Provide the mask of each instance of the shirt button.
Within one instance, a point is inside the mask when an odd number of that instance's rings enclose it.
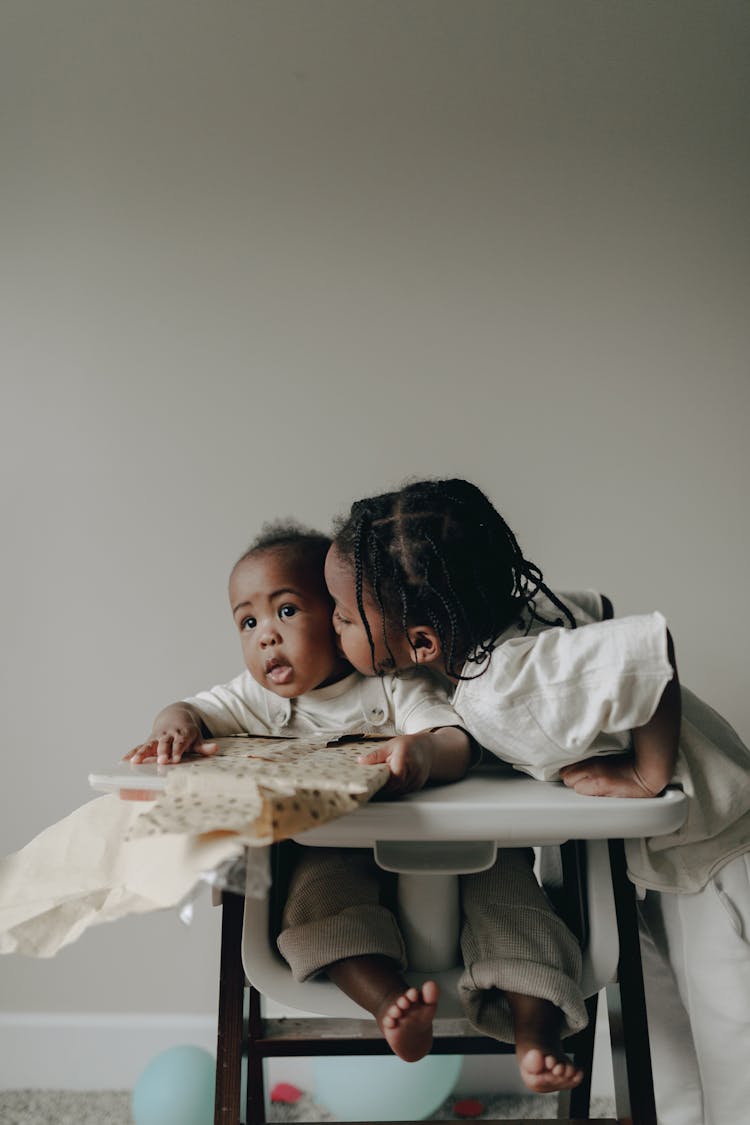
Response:
[[[382,708],[372,708],[371,714],[374,719],[384,719],[384,712]]]

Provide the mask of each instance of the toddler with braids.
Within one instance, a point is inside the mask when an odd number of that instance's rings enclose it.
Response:
[[[326,581],[335,602],[334,623],[343,653],[356,669],[373,676],[418,666],[431,669],[453,687],[452,703],[466,729],[481,746],[525,773],[595,796],[652,797],[674,780],[689,797],[685,824],[670,836],[626,842],[629,876],[639,889],[641,936],[659,1125],[729,1125],[745,1119],[750,1097],[750,1070],[737,1062],[750,1052],[750,754],[730,725],[678,682],[671,636],[660,613],[612,620],[608,600],[594,595],[557,596],[544,582],[541,570],[525,558],[510,528],[480,489],[463,480],[427,480],[356,503],[338,529],[326,562]],[[481,925],[469,916],[462,937],[467,985],[489,961],[501,962],[504,903],[486,900]],[[530,1018],[540,1045],[553,1029],[540,999]],[[529,1051],[520,1068],[543,1070],[538,1053]],[[372,763],[387,758],[387,747],[364,758]],[[561,1056],[559,1044],[551,1043],[550,1063]],[[511,1001],[507,983],[493,985]],[[525,1019],[524,1040],[529,1043],[529,1018]]]

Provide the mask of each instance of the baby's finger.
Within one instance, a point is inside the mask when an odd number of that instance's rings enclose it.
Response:
[[[206,757],[212,756],[218,752],[219,746],[217,742],[212,742],[199,742],[194,748],[197,752]]]
[[[163,735],[158,738],[156,750],[157,763],[162,764],[167,764],[170,760],[172,752],[172,744],[173,740],[171,735]]]
[[[408,771],[408,757],[404,747],[397,743],[391,750],[386,760],[390,770],[391,774],[401,779],[405,778]]]
[[[389,743],[384,744],[365,754],[358,757],[357,760],[359,764],[378,764],[386,762],[389,758],[390,752],[388,748]]]
[[[154,756],[155,750],[155,743],[152,739],[136,747],[127,754],[123,760],[130,760],[132,764],[140,764],[146,758]]]
[[[172,762],[176,764],[180,761],[184,753],[191,748],[192,737],[184,734],[178,734],[173,737],[172,741],[171,754]]]

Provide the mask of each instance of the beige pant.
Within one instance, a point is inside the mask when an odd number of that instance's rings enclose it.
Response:
[[[577,941],[551,907],[533,872],[533,854],[530,849],[503,849],[490,870],[460,877],[462,913],[461,951],[465,970],[459,981],[459,995],[468,1020],[481,1031],[505,1042],[513,1042],[512,1019],[504,992],[511,991],[547,999],[563,1011],[565,1036],[586,1026],[587,1016],[580,988],[581,956]],[[304,848],[292,876],[277,946],[300,982],[322,971],[334,961],[353,956],[376,955],[389,956],[402,971],[407,967],[406,949],[395,915],[383,899],[384,876],[367,848],[345,850]]]

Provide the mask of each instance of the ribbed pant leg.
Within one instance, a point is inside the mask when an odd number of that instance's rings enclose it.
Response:
[[[465,969],[459,983],[459,994],[468,1020],[481,1031],[503,1041],[514,1042],[511,1013],[504,992],[511,991],[548,1000],[561,1009],[564,1019],[563,1035],[570,1035],[587,1025],[587,1013],[579,984],[581,976],[581,953],[577,940],[553,910],[535,876],[532,849],[502,849],[492,869],[460,878],[464,920],[461,945]]]
[[[277,940],[279,950],[290,966],[295,979],[302,982],[320,972],[335,961],[354,956],[375,954],[390,957],[403,971],[407,963],[404,943],[394,915],[381,901],[382,872],[376,865],[369,849],[337,849],[305,847],[293,872],[282,918],[282,930]]]

